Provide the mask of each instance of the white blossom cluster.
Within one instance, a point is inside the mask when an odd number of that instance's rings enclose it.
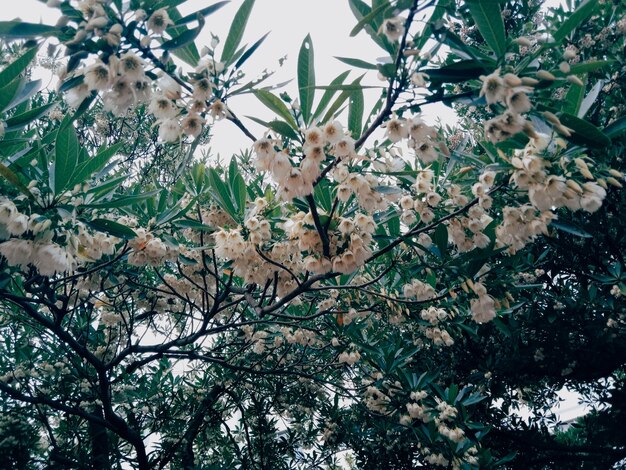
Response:
[[[52,276],[56,274],[71,272],[81,263],[97,261],[103,256],[113,254],[119,240],[100,232],[94,234],[89,231],[85,225],[68,217],[59,224],[53,224],[52,220],[35,213],[28,215],[19,211],[14,202],[4,197],[0,199],[0,241],[0,253],[9,265],[18,267],[24,270],[32,265],[42,276]],[[72,229],[63,228],[68,221]]]

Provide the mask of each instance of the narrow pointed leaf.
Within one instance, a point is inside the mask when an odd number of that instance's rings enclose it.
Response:
[[[298,68],[297,73],[301,110],[305,123],[309,123],[315,90],[314,54],[311,36],[307,35],[303,41],[300,50],[298,58]]]
[[[265,90],[257,90],[253,92],[257,98],[266,106],[280,116],[296,131],[298,127],[294,118],[287,107],[282,100],[270,92]]]
[[[124,239],[131,239],[137,236],[135,232],[130,228],[117,222],[107,219],[94,219],[87,224],[96,230],[108,233],[116,237]]]
[[[29,49],[17,59],[7,66],[0,73],[0,83],[5,84],[9,83],[20,75],[30,64],[35,57],[37,53],[39,47],[34,47]]]
[[[78,139],[75,131],[73,125],[68,125],[59,129],[57,136],[55,147],[54,187],[54,191],[57,195],[67,188],[74,172],[75,172],[80,150]]]
[[[566,38],[572,31],[580,25],[593,13],[596,8],[598,3],[597,0],[587,0],[578,7],[562,24],[553,35],[556,42],[559,42]]]
[[[336,91],[332,89],[327,89],[322,96],[317,108],[313,114],[313,119],[317,119],[324,111],[326,107],[330,102]],[[342,84],[349,74],[349,71],[346,71],[337,76],[331,83],[331,86],[334,86]]]
[[[189,23],[197,20],[202,17],[203,18],[215,12],[230,2],[228,1],[221,1],[202,9],[194,13],[187,15],[176,21],[176,25],[180,25]]]
[[[227,64],[231,63],[233,57],[239,46],[247,23],[256,0],[245,0],[235,15],[225,42],[222,54],[221,61]]]
[[[498,58],[503,56],[506,51],[506,34],[500,6],[498,0],[471,0],[466,3],[479,31],[487,44],[496,54]]]
[[[360,136],[363,124],[364,104],[364,98],[362,89],[351,92],[349,103],[348,120],[348,127],[353,137],[356,138]]]
[[[370,70],[378,70],[376,65],[357,58],[335,57],[338,60],[348,65],[359,68]]]
[[[0,21],[0,37],[11,40],[12,39],[35,38],[45,36],[55,36],[62,32],[62,29],[57,27],[43,24],[26,23],[21,21]]]
[[[262,37],[258,40],[249,48],[242,54],[235,64],[235,68],[240,68],[251,56],[260,46],[262,44],[269,34],[269,32]]]

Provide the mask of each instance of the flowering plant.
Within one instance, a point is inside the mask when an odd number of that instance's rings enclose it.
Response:
[[[304,37],[297,61],[295,100],[286,92],[276,95],[268,73],[246,82],[245,62],[261,48],[264,39],[240,46],[255,0],[241,1],[223,45],[216,37],[200,51],[195,43],[204,26],[228,2],[219,2],[183,17],[179,0],[48,0],[62,14],[56,26],[0,21],[0,36],[12,41],[0,79],[0,108],[2,112],[0,224],[0,319],[7,341],[1,348],[0,391],[8,400],[6,424],[26,435],[42,435],[46,445],[20,451],[16,458],[47,459],[57,465],[107,468],[129,464],[137,468],[192,468],[205,461],[217,468],[310,468],[337,464],[340,454],[362,468],[410,468],[418,464],[456,468],[490,468],[514,461],[520,422],[509,411],[526,401],[534,412],[536,432],[545,431],[539,415],[549,407],[546,390],[562,384],[589,384],[623,367],[623,355],[602,373],[585,377],[581,351],[562,341],[564,365],[534,378],[526,369],[546,359],[546,332],[580,301],[591,303],[582,325],[603,324],[590,338],[597,342],[607,325],[616,335],[603,352],[622,351],[623,233],[605,208],[622,208],[624,108],[623,72],[612,47],[624,47],[624,7],[586,0],[569,10],[541,8],[532,2],[349,0],[357,21],[353,34],[365,32],[387,55],[376,64],[360,58],[342,58],[349,66],[375,71],[383,83],[368,112],[369,88],[345,72],[324,87],[316,84],[312,38]],[[240,154],[221,164],[207,149],[216,121],[229,120],[248,139]],[[28,74],[45,38],[57,38],[46,59],[59,64],[59,88],[44,95]],[[273,114],[271,121],[240,119],[233,99],[250,93]],[[438,101],[454,108],[460,117],[455,129],[428,123],[427,106]],[[600,260],[580,253],[564,264],[562,251],[598,232],[605,236],[588,250],[603,254]],[[626,451],[606,448],[598,458],[618,461]],[[513,376],[509,354],[518,359],[523,376]],[[613,46],[593,49],[610,36]],[[597,98],[604,88],[609,109]],[[554,459],[549,447],[540,458]]]

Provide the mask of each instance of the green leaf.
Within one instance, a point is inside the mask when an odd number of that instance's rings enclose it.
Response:
[[[242,218],[245,212],[247,195],[247,190],[245,182],[241,174],[237,173],[231,185],[231,191],[233,195],[233,199],[236,204],[240,218]]]
[[[604,86],[605,82],[604,80],[600,80],[596,82],[596,83],[582,101],[577,111],[576,116],[582,119],[587,113],[598,97],[601,91]]]
[[[353,137],[358,138],[361,134],[363,124],[364,102],[364,97],[362,89],[358,89],[350,93],[348,116],[348,127]]]
[[[118,143],[99,151],[98,154],[93,157],[88,159],[78,167],[71,180],[70,185],[81,184],[89,180],[92,175],[102,169],[108,162],[118,151],[123,145],[122,141]]]
[[[612,139],[620,135],[626,131],[626,116],[615,121],[604,129],[604,134]]]
[[[200,25],[196,28],[192,29],[187,29],[183,31],[178,35],[169,40],[162,43],[161,48],[165,50],[173,50],[177,49],[182,48],[192,43],[199,34],[204,26],[203,20]]]
[[[452,83],[462,82],[477,78],[482,74],[491,72],[495,69],[478,61],[470,59],[456,62],[433,69],[424,69],[423,72],[427,74],[431,82]]]
[[[25,126],[33,122],[38,119],[44,115],[53,107],[58,103],[52,102],[30,110],[20,114],[16,115],[11,118],[6,120],[7,132],[13,131]]]
[[[189,65],[196,66],[200,58],[198,50],[192,39],[185,45],[171,49],[173,54],[178,57]],[[188,28],[183,25],[178,26],[174,26],[167,28],[166,32],[173,38],[177,38],[187,32]],[[170,8],[168,11],[171,20],[175,22],[181,19],[181,13],[175,8]],[[199,22],[199,27],[196,29],[201,29],[204,23],[204,17]]]
[[[479,31],[485,41],[496,54],[498,58],[502,57],[506,51],[506,34],[500,6],[498,0],[471,0],[466,3]]]
[[[0,37],[7,39],[37,38],[45,36],[55,36],[62,32],[62,29],[57,27],[41,24],[26,23],[21,21],[0,21]]]
[[[560,42],[564,39],[577,27],[593,13],[597,5],[597,0],[588,0],[584,2],[570,15],[567,18],[553,35],[556,42]]]
[[[29,49],[23,54],[6,67],[0,73],[0,83],[9,83],[20,75],[30,64],[35,57],[37,53],[39,47],[34,47]]]
[[[378,30],[380,25],[376,20],[376,18],[372,18],[372,22],[364,24],[364,28],[368,35],[372,38],[375,43],[387,52],[392,52],[392,49],[389,43],[384,41],[378,34]],[[360,21],[371,13],[371,8],[361,0],[349,0],[350,7],[357,20]]]
[[[585,89],[585,85],[587,81],[586,77],[582,78],[583,86],[577,85],[579,84],[572,83],[563,101],[563,105],[562,110],[567,113],[574,115],[577,114],[584,97]]]
[[[0,174],[10,183],[20,191],[24,194],[33,199],[33,196],[27,186],[22,183],[17,174],[16,174],[10,169],[2,163],[0,163]]]
[[[581,228],[576,226],[572,224],[561,220],[556,220],[558,221],[553,221],[550,225],[560,230],[582,238],[593,238],[592,235]]]
[[[237,211],[232,203],[230,192],[214,168],[209,168],[209,183],[211,187],[211,194],[219,205],[235,220],[241,220]]]
[[[327,89],[322,96],[317,108],[313,114],[313,119],[317,119],[321,114],[329,103],[332,98],[337,91],[333,89]],[[345,79],[349,75],[349,71],[346,71],[337,76],[331,83],[331,86],[336,86],[342,84]]]
[[[601,61],[589,61],[584,63],[580,63],[571,65],[569,75],[578,75],[593,72],[604,68],[611,65],[616,61],[613,60],[605,60]]]
[[[313,45],[310,34],[308,34],[303,41],[299,52],[297,69],[298,83],[301,111],[305,124],[308,124],[311,114],[315,90],[314,52]]]
[[[258,40],[248,49],[242,54],[235,64],[234,68],[240,68],[247,60],[258,48],[264,41],[270,33],[268,32],[262,37]]]
[[[255,90],[254,93],[257,98],[266,106],[271,110],[283,118],[295,131],[298,127],[294,118],[287,107],[280,98],[274,95],[270,92],[265,90]]]
[[[568,139],[574,143],[585,146],[605,147],[611,144],[610,138],[594,125],[587,121],[567,113],[562,113],[559,117],[562,124],[574,131]]]
[[[450,0],[438,0],[434,9],[431,16],[427,22],[419,38],[415,44],[415,48],[420,50],[424,47],[431,36],[434,28],[437,24],[443,17],[446,11],[446,7],[450,4]]]
[[[80,150],[78,139],[74,128],[71,124],[60,128],[57,134],[55,146],[54,186],[54,192],[58,195],[69,186],[73,173],[75,172]]]
[[[221,61],[228,65],[231,61],[241,41],[247,23],[256,0],[245,0],[235,15],[225,42],[222,54]]]
[[[137,194],[132,195],[123,197],[109,201],[95,204],[86,204],[83,206],[87,207],[100,209],[109,208],[117,208],[124,207],[139,203],[145,201],[145,200],[154,196],[160,192],[159,190],[153,190],[145,193]]]
[[[203,18],[213,13],[221,8],[231,2],[227,1],[221,1],[197,11],[197,12],[188,15],[176,21],[176,25],[180,25],[195,21],[202,17]]]
[[[382,4],[372,9],[367,15],[363,16],[351,31],[350,33],[350,37],[354,37],[367,25],[372,25],[374,19],[376,19],[379,15],[382,16],[386,10],[390,8],[390,5],[388,1],[384,1]]]
[[[443,224],[439,224],[434,231],[432,239],[439,251],[442,257],[446,256],[448,244],[448,234],[447,227]]]
[[[297,140],[298,136],[291,126],[283,121],[275,120],[268,122],[262,120],[253,116],[246,116],[247,118],[252,120],[263,126],[272,130],[281,135],[290,139]]]
[[[131,239],[137,236],[135,232],[130,228],[117,222],[107,219],[95,219],[86,223],[96,230],[108,233],[116,237],[124,239]]]
[[[16,96],[23,87],[24,83],[24,79],[18,78],[0,88],[0,112],[4,111],[12,102]]]
[[[376,65],[357,58],[335,57],[337,59],[342,62],[354,67],[370,70],[376,70],[378,69]]]

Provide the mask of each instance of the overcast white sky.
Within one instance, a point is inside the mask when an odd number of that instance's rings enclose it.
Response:
[[[252,44],[266,33],[271,32],[266,40],[244,67],[248,79],[257,78],[264,69],[277,71],[264,85],[284,82],[295,77],[297,56],[303,39],[310,32],[314,44],[316,81],[317,85],[326,85],[339,74],[350,68],[333,57],[356,57],[372,62],[386,54],[375,44],[364,31],[352,38],[348,35],[357,22],[350,10],[348,0],[256,0],[242,43]],[[7,20],[18,17],[24,21],[54,24],[58,17],[58,10],[49,8],[37,0],[3,0],[2,19]],[[214,127],[214,138],[211,145],[212,149],[228,159],[230,154],[250,145],[242,133],[229,122],[218,122]],[[225,40],[232,19],[242,0],[233,0],[229,4],[207,18],[206,27],[196,41],[199,48],[209,43],[212,33]],[[260,136],[264,130],[242,116],[251,115],[270,121],[274,115],[253,97],[247,95],[228,102],[236,113],[256,135]],[[440,118],[449,123],[454,123],[454,113],[444,106],[436,105],[426,111],[423,116],[427,122],[433,123]],[[217,0],[189,0],[180,7],[182,14],[188,14],[215,3]],[[375,71],[367,74],[362,84],[384,86],[384,82],[378,81]],[[366,116],[368,111],[379,91],[366,91]],[[293,97],[298,96],[295,80],[284,88]],[[278,59],[286,55],[288,59],[281,68],[278,64]],[[350,76],[354,78],[365,70],[356,69]],[[320,97],[324,91],[318,89],[316,97]]]

